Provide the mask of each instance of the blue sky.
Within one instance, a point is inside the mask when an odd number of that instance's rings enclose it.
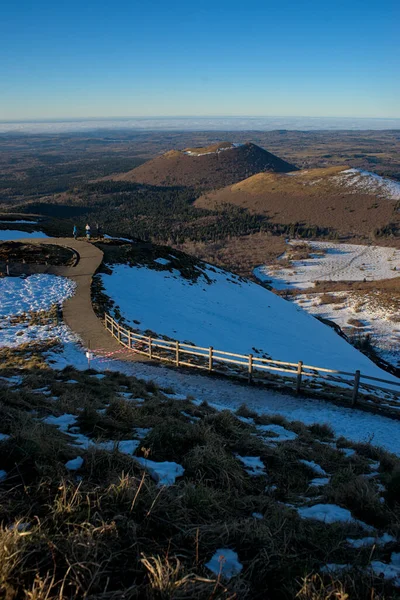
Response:
[[[282,115],[376,117],[400,117],[400,52],[399,33],[400,3],[393,0],[356,0],[324,2],[315,0],[197,1],[130,1],[33,1],[5,0],[1,13],[0,62],[0,119],[118,116],[241,115]]]

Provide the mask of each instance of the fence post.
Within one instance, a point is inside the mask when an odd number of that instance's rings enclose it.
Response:
[[[110,330],[113,337],[115,337],[114,330],[114,321],[115,320],[111,319],[111,330]]]
[[[176,341],[176,366],[179,367],[179,341]]]
[[[130,330],[129,329],[128,336],[128,346],[130,350],[132,347],[132,334]]]
[[[253,355],[251,354],[249,354],[248,359],[248,382],[249,384],[252,382],[253,368]]]
[[[296,394],[298,394],[300,393],[302,378],[302,373],[303,361],[299,361],[298,363],[297,372],[296,390]]]
[[[356,370],[355,374],[353,390],[352,395],[352,404],[353,408],[356,405],[357,401],[360,379],[360,370]]]
[[[152,359],[152,339],[149,335],[148,341],[148,345],[149,347],[148,354],[149,358]]]
[[[118,338],[118,341],[121,342],[121,336],[120,325],[118,324],[117,334]]]
[[[105,328],[108,329],[107,313],[104,313],[104,318]]]
[[[212,371],[213,369],[213,348],[211,345],[209,348],[209,371]]]

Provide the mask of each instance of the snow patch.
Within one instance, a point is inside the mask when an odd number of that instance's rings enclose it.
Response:
[[[135,457],[132,458],[143,467],[158,484],[160,486],[169,486],[175,483],[176,478],[183,476],[184,472],[184,468],[180,465],[174,462],[157,462],[141,457]]]
[[[373,528],[362,522],[354,518],[349,510],[346,509],[333,504],[317,504],[313,506],[296,508],[301,518],[318,520],[328,524],[339,522],[350,523],[356,523],[362,526],[363,528],[371,530]]]
[[[392,553],[389,565],[380,561],[372,561],[370,566],[373,572],[377,575],[382,577],[387,580],[392,580],[393,585],[400,588],[400,553]]]
[[[82,466],[84,461],[82,457],[80,456],[79,456],[74,459],[69,460],[65,465],[65,466],[68,470],[73,471],[80,469]]]
[[[29,232],[17,230],[8,230],[0,230],[0,241],[9,241],[21,239],[42,238],[48,238],[49,236],[40,231]]]
[[[267,425],[257,425],[256,427],[259,431],[264,432],[270,432],[277,435],[266,440],[269,442],[281,442],[294,440],[298,437],[296,433],[292,431],[288,430],[281,426],[276,424],[271,424]]]
[[[220,575],[226,579],[229,579],[239,574],[244,566],[238,561],[238,554],[234,550],[222,548],[217,550],[209,562],[204,565],[216,575]]]
[[[342,173],[332,178],[355,192],[362,191],[360,192],[375,194],[379,196],[394,200],[400,200],[400,183],[396,181],[383,177],[371,172],[355,168],[351,168],[340,172]]]
[[[347,544],[353,548],[357,549],[374,545],[385,545],[392,542],[396,542],[396,538],[389,534],[385,533],[380,537],[366,537],[358,539],[347,538]]]
[[[327,474],[323,468],[319,465],[313,461],[309,461],[304,459],[300,459],[299,462],[300,462],[311,469],[312,470],[317,474],[322,476],[326,476]]]
[[[238,458],[243,464],[247,473],[252,476],[257,476],[265,474],[265,466],[259,457],[244,457],[238,454],[235,454],[236,458]]]

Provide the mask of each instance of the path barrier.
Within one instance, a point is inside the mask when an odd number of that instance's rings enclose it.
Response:
[[[361,374],[360,371],[348,372],[308,365],[300,361],[296,363],[263,358],[250,354],[246,355],[218,350],[212,347],[202,347],[187,343],[142,335],[122,326],[105,312],[104,319],[104,326],[121,345],[136,353],[146,356],[150,359],[162,361],[173,364],[177,367],[188,367],[238,378],[246,379],[249,383],[258,382],[277,388],[290,387],[298,394],[307,394],[346,400],[353,407],[360,403],[381,408],[392,409],[393,413],[397,410],[400,418],[400,380],[397,382]]]

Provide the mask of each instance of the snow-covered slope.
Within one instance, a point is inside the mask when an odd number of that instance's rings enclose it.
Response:
[[[336,180],[341,184],[347,187],[352,188],[355,192],[374,193],[381,197],[385,197],[396,200],[400,199],[400,184],[399,182],[382,177],[374,173],[354,168],[343,171],[340,175],[336,176]]]
[[[205,266],[200,277],[195,281],[183,278],[177,269],[168,270],[170,266],[156,263],[154,268],[140,266],[114,265],[111,275],[101,274],[106,294],[114,300],[122,315],[132,327],[204,346],[237,353],[265,354],[274,359],[295,362],[301,360],[306,364],[348,371],[359,369],[362,373],[390,379],[388,375],[329,328],[318,321],[297,306],[284,300],[258,285],[221,270]]]

